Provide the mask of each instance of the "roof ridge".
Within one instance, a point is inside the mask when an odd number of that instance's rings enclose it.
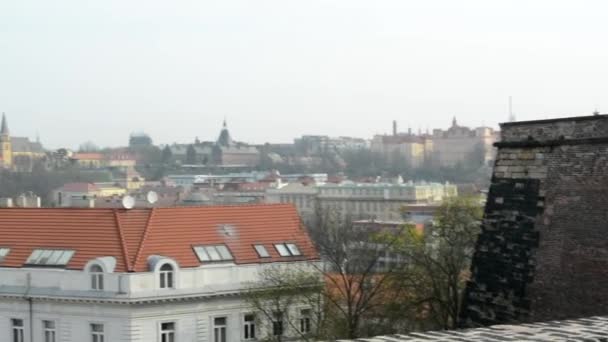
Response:
[[[139,244],[139,247],[132,265],[129,266],[135,269],[138,264],[138,262],[140,258],[144,248],[144,244],[149,234],[150,229],[152,220],[155,212],[155,208],[150,209],[150,214],[146,223],[146,225]]]
[[[119,237],[121,244],[125,266],[127,270],[129,272],[133,270],[133,269],[130,264],[129,260],[129,256],[128,249],[124,236],[118,212],[115,208],[113,211],[116,224],[116,227],[118,231]]]

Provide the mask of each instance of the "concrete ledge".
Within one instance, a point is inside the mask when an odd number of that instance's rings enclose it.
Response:
[[[411,333],[403,335],[391,335],[360,339],[355,341],[384,342],[390,341],[395,342],[403,341],[408,342],[443,342],[482,341],[486,342],[523,341],[545,341],[549,342],[558,341],[567,341],[608,342],[608,316],[599,316],[586,318],[516,325],[498,325],[487,327],[462,330],[438,331]]]

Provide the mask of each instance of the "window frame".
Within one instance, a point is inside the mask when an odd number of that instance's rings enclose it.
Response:
[[[308,308],[303,308],[299,309],[299,332],[304,335],[309,334],[312,332],[312,309]],[[307,311],[307,314],[304,314],[305,311]],[[303,328],[306,327],[306,329]]]
[[[172,341],[177,341],[177,328],[178,324],[177,321],[160,321],[158,325],[158,340],[159,342],[163,342],[163,338],[165,334],[168,336],[172,336]],[[173,325],[172,330],[163,330],[163,325],[165,324],[171,324]],[[168,340],[171,341],[171,339]]]
[[[57,340],[57,321],[55,320],[45,319],[43,320],[42,321],[42,331],[43,341],[46,342],[56,342]],[[52,329],[51,327],[47,327],[47,323],[52,323]],[[51,336],[51,338],[48,337]]]
[[[275,249],[280,256],[283,257],[298,257],[303,256],[303,255],[297,244],[292,242],[283,242],[281,243],[275,243],[274,245]]]
[[[203,263],[231,262],[234,261],[234,256],[232,252],[229,247],[225,244],[214,244],[212,245],[193,245],[192,248],[200,262]]]
[[[106,342],[105,335],[106,328],[106,324],[101,322],[89,322],[89,328],[91,340],[93,342]],[[97,331],[93,328],[96,326],[101,327],[101,331]]]
[[[285,334],[284,322],[283,317],[283,313],[279,312],[275,312],[273,315],[272,322],[272,336],[284,336]]]
[[[228,334],[228,328],[229,316],[227,315],[218,315],[216,316],[212,316],[211,319],[211,341],[214,342],[227,342],[229,341]],[[221,318],[225,319],[224,320],[224,324],[222,325],[217,325],[216,323],[216,319],[220,319]],[[223,332],[219,335],[218,335],[216,329],[221,329],[219,330]],[[218,336],[223,337],[223,341],[222,339],[218,339]]]
[[[9,247],[0,246],[0,263],[2,263],[10,253],[11,252],[11,248]],[[6,251],[4,254],[3,251]]]
[[[275,249],[281,257],[290,257],[291,255],[288,248],[287,247],[284,243],[276,243],[278,244],[274,244]]]
[[[25,318],[15,317],[11,318],[10,319],[10,327],[11,337],[12,341],[23,342],[25,342]],[[20,325],[14,324],[18,321],[22,323]]]
[[[95,291],[104,291],[104,279],[105,281],[104,273],[105,273],[102,266],[98,264],[93,264],[89,266],[89,271],[91,283],[91,289]],[[100,270],[93,270],[93,268],[97,268]]]
[[[72,258],[76,252],[75,250],[67,249],[41,248],[35,248],[31,252],[24,265],[24,266],[35,267],[58,267],[62,268],[67,266]]]
[[[271,256],[264,244],[254,244],[253,247],[260,258],[270,258]],[[260,249],[263,250],[263,253],[260,252]]]
[[[257,316],[253,313],[244,313],[241,318],[242,328],[241,330],[242,334],[241,339],[244,341],[257,341]],[[249,316],[253,318],[253,320],[248,321],[247,318]]]
[[[158,269],[159,277],[159,282],[158,284],[160,289],[175,289],[175,280],[176,266],[171,263],[167,262],[163,262]],[[167,266],[170,267],[170,270],[162,269]]]

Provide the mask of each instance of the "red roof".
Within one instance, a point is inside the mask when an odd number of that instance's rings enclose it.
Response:
[[[73,159],[82,160],[102,160],[104,159],[104,155],[101,153],[74,153],[72,157]]]
[[[86,263],[97,257],[112,256],[116,258],[116,272],[134,271],[139,272],[148,271],[147,260],[150,255],[160,255],[174,259],[182,267],[197,267],[201,264],[191,246],[225,244],[233,254],[235,263],[242,264],[265,262],[304,260],[317,260],[318,256],[308,235],[305,230],[295,209],[292,204],[264,204],[262,205],[182,207],[137,209],[65,208],[0,208],[0,247],[7,247],[11,250],[1,263],[0,267],[22,267],[34,249],[68,249],[76,252],[67,266],[68,269],[82,269]],[[280,257],[272,244],[282,242],[295,243],[303,254],[299,257]],[[259,258],[252,244],[264,244],[271,257]],[[226,236],[224,225],[231,226],[232,235]]]

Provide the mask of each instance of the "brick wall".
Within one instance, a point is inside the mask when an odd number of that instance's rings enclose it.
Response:
[[[472,266],[472,277],[467,286],[461,315],[465,326],[486,325],[522,321],[539,321],[608,314],[608,115],[502,124],[502,141],[497,143],[498,151],[481,233],[478,240]]]

